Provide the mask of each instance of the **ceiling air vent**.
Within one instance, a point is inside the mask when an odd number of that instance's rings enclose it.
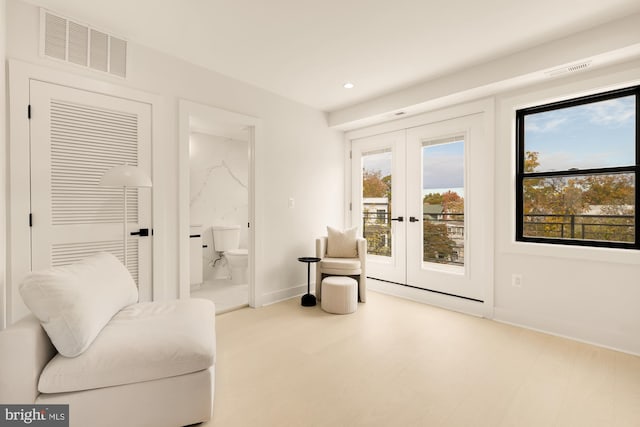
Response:
[[[591,61],[584,61],[586,62],[579,63],[564,67],[545,72],[548,77],[553,77],[569,73],[585,70],[591,66]]]
[[[127,42],[104,32],[83,24],[71,20],[41,9],[41,32],[40,47],[41,55],[85,67],[104,72],[121,77],[126,77],[127,52]]]

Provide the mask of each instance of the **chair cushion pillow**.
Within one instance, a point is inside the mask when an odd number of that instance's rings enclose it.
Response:
[[[340,269],[347,270],[357,270],[361,268],[361,263],[359,258],[331,258],[327,257],[322,259],[320,263],[321,268],[325,269],[329,269],[340,270]]]
[[[74,358],[86,350],[109,320],[122,308],[138,301],[138,293],[136,285],[128,271],[120,261],[111,254],[100,253],[70,265],[60,266],[28,274],[20,286],[20,293],[26,305],[40,321],[53,344],[61,355]]]
[[[215,363],[215,307],[212,301],[201,299],[186,299],[170,301],[137,303],[122,309],[105,327],[87,351],[75,358],[68,358],[57,355],[47,365],[40,376],[38,388],[41,393],[57,393],[93,389],[167,378],[207,369]]]
[[[327,246],[327,257],[346,258],[353,258],[358,257],[356,238],[357,240],[357,226],[343,231],[329,226],[327,228],[328,235]]]

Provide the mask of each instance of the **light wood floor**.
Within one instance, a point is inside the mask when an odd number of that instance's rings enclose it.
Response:
[[[369,292],[367,304],[360,304],[356,313],[342,316],[324,313],[319,307],[301,307],[297,298],[256,310],[247,308],[217,316],[217,354],[214,419],[202,426],[212,427],[255,426],[385,426],[640,426],[640,357],[633,356],[380,294]]]

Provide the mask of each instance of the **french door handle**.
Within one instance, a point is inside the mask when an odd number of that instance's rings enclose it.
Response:
[[[402,222],[404,221],[404,217],[402,216],[400,216],[396,218],[391,218],[391,221],[395,221]]]
[[[417,218],[412,216],[409,219],[409,221],[413,223],[413,222],[417,222],[421,221]]]
[[[145,237],[150,235],[149,230],[148,228],[141,228],[140,230],[133,232],[130,233],[130,235],[137,235],[141,237]]]

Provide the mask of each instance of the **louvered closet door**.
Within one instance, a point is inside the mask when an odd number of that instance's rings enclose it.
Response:
[[[143,103],[36,81],[30,83],[31,122],[31,210],[33,215],[32,238],[32,270],[68,264],[100,251],[110,252],[123,261],[122,228],[122,189],[97,186],[100,178],[107,169],[125,163],[138,166],[151,176],[151,105]],[[139,287],[140,300],[151,300],[151,237],[128,236],[128,266]],[[133,231],[141,228],[151,228],[151,193],[149,188],[128,188],[128,230]]]

